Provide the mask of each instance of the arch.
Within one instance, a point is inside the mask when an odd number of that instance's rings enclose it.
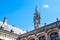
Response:
[[[51,39],[50,36],[52,33],[57,32],[59,31],[57,30],[59,29],[56,28],[48,30],[47,35],[48,33],[48,39]]]
[[[34,38],[30,38],[27,40],[36,40]]]
[[[45,32],[41,32],[37,34],[38,39],[41,40],[46,40],[46,33]]]
[[[35,36],[33,35],[31,36],[30,37],[29,35],[28,40],[35,40]]]
[[[58,29],[56,28],[54,29],[50,29],[47,33],[50,37],[50,34],[54,32],[58,32]]]
[[[40,36],[45,36],[46,33],[44,32],[40,32],[42,33],[38,33],[37,35],[38,39]]]
[[[23,38],[22,40],[27,40]]]
[[[46,40],[46,37],[45,36],[41,36],[40,35],[39,40]]]
[[[50,34],[50,39],[53,40],[59,40],[58,32],[54,32]]]
[[[26,40],[26,38],[22,38],[21,40]]]

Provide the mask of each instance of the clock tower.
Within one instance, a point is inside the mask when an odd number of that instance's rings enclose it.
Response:
[[[36,5],[34,16],[34,28],[37,29],[40,27],[40,15],[38,11],[37,7]]]

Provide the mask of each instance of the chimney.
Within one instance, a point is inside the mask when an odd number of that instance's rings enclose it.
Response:
[[[7,24],[8,20],[6,17],[4,17],[3,24]]]

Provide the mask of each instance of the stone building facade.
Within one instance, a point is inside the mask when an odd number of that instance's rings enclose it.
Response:
[[[60,21],[58,20],[58,17],[56,22],[50,23],[50,24],[46,25],[46,22],[44,26],[40,27],[40,15],[37,9],[37,7],[36,6],[35,13],[34,13],[34,20],[33,21],[34,21],[34,27],[36,29],[32,30],[32,31],[25,33],[19,36],[18,38],[18,40],[60,40]],[[40,28],[39,28],[40,27]]]
[[[21,34],[25,33],[26,32],[18,28],[14,25],[13,26],[8,24],[8,19],[5,17],[3,21],[4,22],[0,22],[0,40],[17,40],[18,36]]]
[[[46,24],[45,22],[44,26],[40,27],[40,16],[39,12],[37,8],[37,5],[35,11],[34,16],[34,20],[33,18],[34,23],[34,27],[35,29],[29,32],[27,32],[20,30],[17,28],[12,26],[11,28],[11,25],[8,25],[7,22],[8,21],[7,18],[4,18],[4,20],[2,24],[0,21],[0,40],[60,40],[60,20],[58,20],[58,17],[56,21],[47,25]]]
[[[7,31],[0,28],[0,40],[16,40],[18,37],[18,35],[12,32]]]

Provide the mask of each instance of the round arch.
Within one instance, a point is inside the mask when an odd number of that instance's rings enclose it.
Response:
[[[57,32],[58,34],[58,29],[56,28],[54,29],[52,29],[48,30],[47,35],[48,33],[48,38],[51,39],[50,35],[53,33]]]
[[[38,39],[40,36],[45,36],[46,33],[44,32],[40,32],[42,33],[38,33],[37,35]]]
[[[28,40],[35,40],[35,36],[33,35],[31,36],[30,37],[29,35]]]
[[[54,32],[58,32],[58,29],[53,30],[55,29],[50,29],[47,33],[50,37],[50,34]]]
[[[50,34],[50,39],[53,40],[59,40],[58,32],[54,32]]]
[[[42,33],[38,33],[37,36],[39,40],[45,40],[46,38],[46,33],[44,32],[40,32]]]
[[[36,39],[31,37],[27,40],[34,40]]]

